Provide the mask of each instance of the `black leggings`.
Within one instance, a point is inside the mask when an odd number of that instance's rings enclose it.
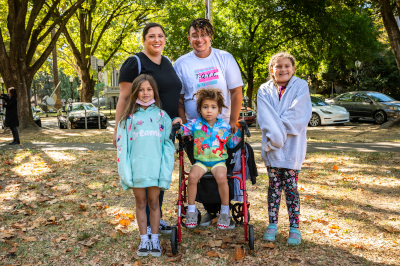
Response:
[[[13,140],[14,138],[13,142],[20,143],[18,131],[16,127],[10,127],[11,130],[13,135]]]

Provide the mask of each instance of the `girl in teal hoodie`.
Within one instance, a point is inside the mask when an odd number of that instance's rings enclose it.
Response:
[[[136,215],[141,237],[141,242],[137,251],[138,256],[146,256],[150,253],[153,256],[161,256],[161,246],[158,239],[158,233],[160,220],[159,199],[159,194],[161,189],[169,189],[174,163],[174,146],[169,137],[171,130],[171,120],[165,111],[161,110],[161,104],[156,82],[150,75],[141,74],[133,81],[132,85],[130,101],[125,110],[118,125],[117,134],[117,152],[118,170],[124,190],[132,188],[133,190],[136,202]],[[150,212],[151,242],[147,234],[147,223],[146,210],[147,198],[149,201]]]

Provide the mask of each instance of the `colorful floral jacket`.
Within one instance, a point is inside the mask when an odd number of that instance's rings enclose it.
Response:
[[[218,119],[216,123],[212,127],[201,117],[197,119],[194,119],[181,127],[181,132],[182,136],[192,136],[194,139],[194,158],[199,161],[207,165],[207,162],[214,162],[226,160],[228,157],[226,146],[233,148],[241,141],[241,133],[239,129],[234,135],[230,134],[231,129],[230,125],[221,119]]]

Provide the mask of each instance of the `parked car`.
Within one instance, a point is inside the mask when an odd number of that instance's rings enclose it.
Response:
[[[42,127],[41,120],[39,116],[38,114],[37,116],[37,109],[33,107],[31,107],[32,111],[33,117],[34,122],[40,127]]]
[[[93,104],[84,102],[77,102],[72,104],[72,109],[68,111],[69,105],[66,106],[66,111],[59,110],[57,114],[58,124],[60,129],[68,128],[68,122],[71,128],[85,128],[85,111],[86,109],[87,128],[98,128],[98,110]],[[107,117],[102,113],[100,113],[101,126],[102,130],[107,128]]]
[[[247,125],[250,126],[254,123],[256,123],[256,114],[252,109],[248,107],[246,108],[243,106],[242,105],[239,120],[241,120],[244,115],[244,119]]]
[[[369,91],[356,91],[342,94],[336,97],[331,100],[331,104],[338,105],[346,108],[350,115],[351,120],[355,121],[361,118],[372,118],[376,124],[381,124],[389,120],[393,120],[400,116],[400,102],[382,93]]]
[[[338,106],[332,106],[328,104],[322,99],[317,97],[311,96],[312,108],[312,114],[311,118],[309,122],[309,126],[314,127],[322,125],[333,124],[342,124],[350,121],[349,114],[345,108]]]

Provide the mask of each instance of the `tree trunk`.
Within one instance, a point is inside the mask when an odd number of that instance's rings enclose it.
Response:
[[[399,125],[400,123],[400,117],[397,118],[397,119],[386,122],[379,127],[381,129],[387,129],[395,125]]]
[[[248,96],[249,100],[248,107],[253,108],[252,105],[253,101],[252,103],[253,96],[252,98],[253,94],[254,86],[254,79],[252,73],[249,73],[249,78],[247,86],[247,90],[246,95]]]
[[[82,97],[81,101],[90,103],[92,102],[92,98],[94,94],[94,87],[95,83],[93,79],[91,79],[90,74],[90,69],[85,67],[83,67],[80,72],[81,76],[82,86]]]
[[[58,72],[57,59],[57,48],[55,45],[52,52],[53,64],[53,74],[54,86],[58,88],[57,89],[55,92],[57,99],[54,106],[56,109],[60,109],[62,106],[60,96],[60,86],[57,87],[57,86],[59,82]],[[51,38],[53,39],[55,35],[55,29],[53,28],[51,32]]]
[[[393,7],[391,5],[391,1],[389,0],[379,0],[380,7],[380,11],[384,24],[386,30],[389,38],[390,44],[394,53],[397,65],[399,70],[399,75],[400,73],[400,32],[399,27],[395,19]]]

